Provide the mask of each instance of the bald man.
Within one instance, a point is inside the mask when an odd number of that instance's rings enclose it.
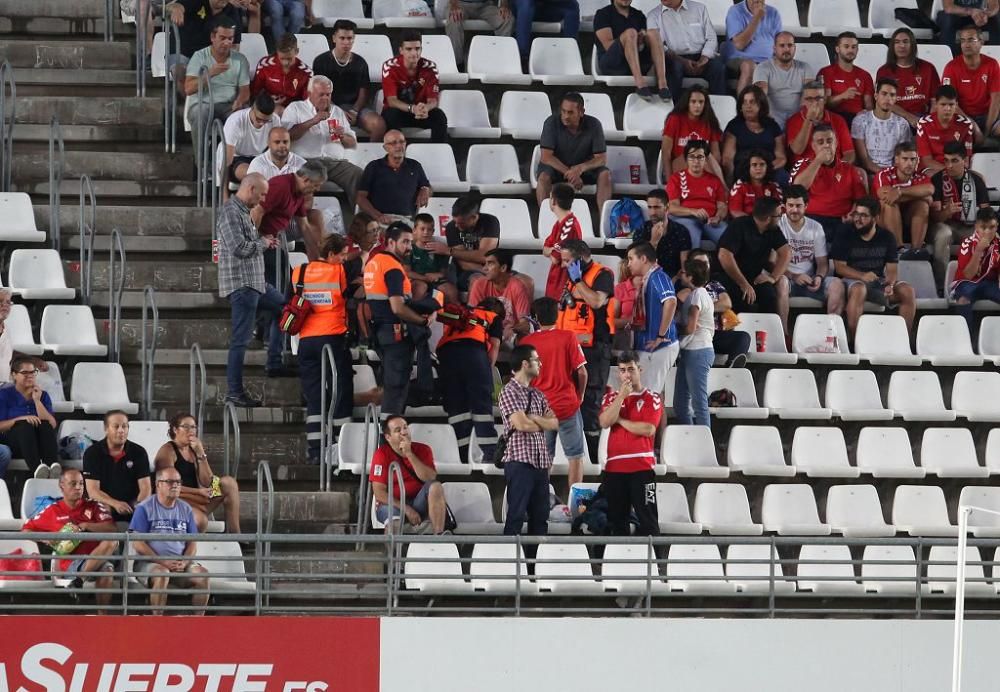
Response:
[[[291,141],[289,131],[283,127],[276,127],[271,130],[268,139],[267,150],[254,158],[247,169],[247,173],[258,173],[268,180],[276,176],[295,172],[305,163],[305,159],[291,151],[290,147]]]

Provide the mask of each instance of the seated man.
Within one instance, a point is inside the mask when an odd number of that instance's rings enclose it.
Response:
[[[976,133],[976,128],[973,122],[958,112],[957,92],[953,86],[943,85],[938,88],[929,114],[920,118],[916,130],[916,142],[921,161],[921,167],[926,175],[931,175],[944,169],[944,147],[951,142],[960,143],[963,147],[967,163],[971,159]]]
[[[859,113],[873,108],[874,89],[871,75],[864,69],[853,65],[858,53],[858,38],[853,32],[846,31],[839,34],[835,46],[836,61],[820,69],[817,76],[824,84],[826,97],[826,106],[843,117],[849,126]]]
[[[461,68],[465,62],[465,20],[479,20],[486,23],[496,36],[511,37],[514,30],[514,17],[507,0],[448,0],[448,10],[445,19],[445,32],[452,44],[457,66]],[[434,2],[430,2],[431,7],[434,8]]]
[[[133,513],[133,507],[150,496],[152,491],[150,480],[150,464],[145,448],[128,440],[129,422],[128,415],[118,409],[104,415],[105,438],[89,446],[83,455],[83,476],[86,482],[87,497],[110,508],[114,521],[127,521]]]
[[[988,188],[982,175],[968,168],[965,145],[958,141],[944,144],[945,169],[933,174],[931,179],[934,189],[930,212],[932,224],[929,233],[933,247],[935,275],[939,282],[943,282],[952,253],[952,245],[958,245],[972,234],[976,216],[979,210],[990,206]]]
[[[645,76],[652,68],[652,60],[646,40],[646,17],[642,12],[632,7],[632,0],[613,0],[610,4],[598,10],[594,15],[593,24],[596,39],[595,43],[598,53],[598,67],[601,75],[632,76],[639,96],[647,100],[653,98],[652,90],[645,84]]]
[[[272,98],[275,105],[275,113],[280,117],[285,109],[290,103],[308,98],[308,86],[313,72],[298,58],[299,50],[297,40],[293,32],[282,36],[277,42],[275,54],[266,56],[259,61],[251,85],[251,96],[255,99],[261,94],[267,94]]]
[[[436,65],[431,61],[422,57],[422,38],[416,30],[406,29],[401,33],[399,54],[384,63],[382,70],[383,105],[382,114],[388,129],[397,130],[408,127],[431,130],[431,142],[441,143],[448,142],[447,117],[439,108],[440,90]]]
[[[805,62],[795,59],[796,46],[794,36],[787,32],[779,32],[774,38],[773,57],[756,66],[752,79],[753,83],[764,91],[768,99],[770,114],[780,126],[784,127],[789,118],[801,108],[804,85],[815,80],[815,70]],[[818,95],[816,103],[822,103],[822,97]]]
[[[386,133],[383,146],[387,153],[385,157],[369,162],[363,172],[358,188],[356,202],[361,211],[375,219],[381,226],[387,226],[396,220],[410,221],[419,209],[427,205],[432,191],[429,181],[419,161],[405,157],[407,143],[404,134],[398,130],[392,130]]]
[[[671,278],[676,277],[692,248],[692,238],[685,225],[677,223],[671,223],[667,218],[668,197],[664,188],[654,188],[647,193],[647,219],[641,229],[634,236],[634,242],[648,241],[656,250],[658,263]]]
[[[108,510],[96,501],[84,497],[85,484],[82,473],[78,469],[68,468],[62,470],[59,480],[62,499],[50,505],[29,519],[22,527],[22,531],[37,532],[62,532],[77,534],[86,532],[105,533],[115,533],[117,529]],[[111,589],[114,585],[114,566],[107,558],[117,553],[119,543],[114,540],[82,540],[75,537],[60,541],[51,541],[50,545],[59,559],[53,572],[72,578],[71,588],[81,589],[85,580],[94,579],[97,589]],[[104,610],[111,600],[111,593],[96,593],[95,597],[99,614],[105,614]]]
[[[445,227],[446,245],[436,241],[433,249],[435,253],[446,254],[452,258],[449,270],[449,280],[456,284],[458,290],[464,292],[469,290],[472,283],[483,275],[486,256],[486,252],[498,248],[500,237],[500,224],[498,218],[491,214],[480,212],[481,199],[471,193],[458,198],[452,206],[452,217]]]
[[[1000,286],[997,281],[1000,276],[1000,240],[997,235],[998,223],[997,216],[993,208],[984,208],[977,211],[974,234],[963,241],[958,254],[958,263],[955,277],[949,289],[956,311],[966,318],[971,334],[974,328],[973,305],[978,300],[988,300],[1000,304]]]
[[[307,161],[302,157],[290,151],[290,136],[288,130],[283,127],[274,127],[268,137],[267,150],[253,158],[244,174],[256,173],[261,175],[267,180],[280,175],[295,173]]]
[[[162,615],[167,601],[167,587],[171,582],[181,588],[197,590],[192,596],[193,615],[203,615],[209,599],[209,583],[206,569],[192,559],[197,553],[197,544],[195,540],[182,541],[175,537],[198,535],[198,529],[191,506],[179,498],[182,484],[180,473],[174,467],[166,467],[155,472],[156,493],[138,504],[129,525],[129,533],[165,535],[163,539],[148,541],[134,540],[130,542],[138,556],[133,565],[139,581],[152,590],[149,597],[153,615]]]
[[[504,306],[505,312],[502,344],[511,349],[517,338],[531,333],[532,327],[530,320],[532,302],[533,284],[530,278],[524,275],[515,275],[512,270],[513,255],[510,250],[496,248],[486,251],[482,277],[472,281],[468,299],[469,304],[478,305],[486,298],[493,297],[498,298]]]
[[[898,281],[898,259],[896,238],[889,232],[875,223],[881,207],[877,199],[864,197],[855,202],[852,214],[852,224],[846,227],[836,238],[831,253],[837,275],[844,279],[847,295],[847,327],[852,339],[867,300],[888,307],[897,307],[911,334],[916,307],[914,290],[905,282]]]
[[[242,109],[231,114],[226,120],[224,127],[224,134],[226,146],[226,156],[225,169],[229,184],[238,185],[248,171],[250,163],[267,148],[271,130],[279,126],[281,121],[275,113],[275,103],[267,93],[260,93],[254,101],[252,107]],[[229,185],[223,185],[224,196],[228,197]]]
[[[911,248],[902,254],[900,259],[929,260],[931,255],[923,248],[928,226],[930,206],[934,189],[929,177],[917,171],[918,156],[915,145],[908,141],[896,146],[893,166],[880,171],[873,181],[872,192],[879,200],[882,210],[878,222],[894,235],[900,248],[904,243],[904,227],[909,229]]]
[[[777,314],[781,292],[788,292],[788,281],[785,276],[791,257],[791,250],[785,237],[779,227],[781,201],[768,197],[760,197],[755,202],[752,214],[734,220],[728,227],[719,244],[719,261],[725,273],[722,282],[732,297],[733,307],[736,311],[760,312]],[[771,263],[771,252],[776,252],[776,259]]]
[[[829,126],[834,132],[835,152],[840,159],[853,164],[855,160],[855,153],[849,127],[843,117],[825,107],[825,88],[821,81],[813,81],[805,84],[802,91],[802,108],[788,118],[786,125],[786,133],[788,145],[791,154],[789,160],[793,161],[805,157],[811,157],[815,152],[812,142],[815,129],[821,126]]]
[[[431,447],[425,444],[412,441],[407,421],[401,415],[391,415],[382,422],[382,431],[386,442],[376,450],[371,460],[369,477],[375,502],[376,518],[385,525],[386,533],[391,532],[394,522],[402,517],[421,534],[431,531],[436,535],[443,534],[447,528],[447,508],[442,484],[438,481]],[[388,494],[390,466],[394,462],[399,464],[405,491],[405,504],[401,498],[401,492],[398,484],[394,485],[392,499]]]
[[[855,117],[851,126],[851,134],[857,156],[857,164],[871,175],[876,175],[883,169],[892,165],[896,145],[913,140],[909,124],[903,117],[893,112],[898,86],[896,80],[886,77],[879,77],[875,87],[875,100],[873,110],[865,110]]]
[[[385,122],[370,105],[370,78],[368,65],[364,57],[352,52],[355,39],[356,23],[347,19],[339,19],[334,23],[332,38],[333,49],[314,58],[312,69],[315,74],[327,77],[334,84],[333,103],[339,107],[346,113],[349,123],[366,131],[372,142],[381,142],[386,131]]]
[[[226,0],[210,0],[206,2],[193,0],[175,0],[167,3],[165,8],[173,24],[177,26],[180,39],[180,47],[176,46],[171,42],[171,50],[178,51],[167,56],[167,69],[171,72],[179,90],[183,93],[188,63],[196,52],[210,45],[212,31],[218,19],[227,18],[236,29],[233,44],[238,47],[241,41],[241,13],[237,5]],[[151,50],[153,33],[155,24],[150,18],[148,29],[150,39],[147,43],[147,50]],[[138,6],[149,4],[149,0],[138,0]]]
[[[975,123],[978,136],[992,137],[998,133],[998,116],[1000,116],[1000,63],[995,59],[981,53],[983,41],[979,28],[975,26],[966,26],[958,31],[960,54],[947,64],[942,73],[942,85],[951,85],[957,90],[959,113],[967,117]]]
[[[680,97],[684,76],[702,78],[708,82],[710,94],[727,94],[725,66],[717,55],[718,41],[707,7],[702,3],[691,0],[663,0],[647,13],[648,39],[658,85],[660,98],[664,100],[670,96],[676,101]]]
[[[730,71],[738,73],[736,93],[741,93],[753,80],[756,66],[771,58],[776,37],[782,30],[782,21],[779,11],[774,7],[765,4],[765,0],[745,0],[728,8],[725,20],[727,41],[723,44],[721,53]]]

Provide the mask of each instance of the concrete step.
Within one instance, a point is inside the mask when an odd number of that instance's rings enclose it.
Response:
[[[245,368],[244,377],[244,387],[251,396],[261,399],[266,407],[301,407],[303,403],[299,377],[267,378],[262,368]],[[189,400],[190,391],[189,372],[186,368],[156,368],[153,396],[154,401],[158,407],[168,403],[184,402],[185,406]],[[208,372],[206,386],[206,400],[208,404],[222,407],[227,389],[226,378],[224,372]],[[126,366],[126,378],[130,392],[136,393],[140,392],[140,371],[138,366]]]
[[[272,515],[276,531],[284,532],[307,525],[312,533],[329,532],[343,534],[345,525],[354,518],[351,511],[352,499],[350,493],[340,492],[276,491]],[[255,492],[241,492],[241,507],[240,515],[241,523],[249,530],[256,527],[257,505]]]
[[[272,553],[270,564],[271,573],[277,575],[296,575],[297,580],[302,575],[316,575],[322,577],[338,574],[380,576],[386,573],[386,561],[384,549],[371,549],[361,552],[350,550],[313,551],[308,550],[309,545],[303,544],[286,557],[279,553]],[[318,585],[313,585],[308,588],[316,589]],[[275,588],[285,588],[276,584]],[[370,597],[378,597],[373,592]],[[344,583],[343,587],[350,586]]]
[[[123,41],[109,43],[85,41],[36,41],[0,40],[0,61],[6,60],[15,68],[26,68],[71,70],[78,75],[80,70],[134,70],[134,62],[131,45]],[[17,69],[15,74],[18,88],[30,70]]]
[[[190,348],[161,348],[157,347],[155,362],[156,366],[183,366],[189,364]],[[226,367],[228,350],[224,347],[218,348],[201,348],[202,357],[207,367]],[[257,342],[258,348],[252,348],[246,351],[244,361],[245,366],[256,366],[263,367],[266,362],[266,350]],[[136,349],[123,349],[121,353],[121,362],[129,364],[141,364],[143,359],[140,351]],[[203,320],[202,324],[212,324]]]
[[[18,97],[48,96],[57,90],[60,95],[86,98],[128,97],[136,95],[134,70],[114,69],[81,69],[75,70],[44,68],[19,68],[16,73]],[[158,88],[147,88],[147,96],[162,98],[162,90]]]
[[[174,350],[185,354],[180,364],[187,364],[187,354],[191,344],[198,343],[206,354],[215,351],[223,351],[228,348],[230,329],[229,321],[211,320],[161,319],[159,323],[158,344],[158,364],[160,353],[167,354]],[[121,343],[123,349],[138,349],[141,342],[141,319],[124,319],[121,323]],[[209,363],[209,365],[225,365],[224,359],[221,363]],[[98,326],[100,332],[100,320]]]
[[[211,246],[210,239],[205,239],[161,236],[135,236],[123,234],[122,240],[126,254],[137,253],[167,253],[174,254],[179,253],[202,252],[209,253]],[[109,251],[111,243],[109,235],[102,235],[95,238],[94,245],[95,252],[99,252],[105,255]],[[63,247],[73,250],[79,249],[80,245],[79,235],[63,235]],[[75,227],[70,233],[76,233]]]
[[[216,293],[172,291],[174,292],[157,292],[156,302],[159,310],[183,310],[228,309],[229,303]],[[142,309],[142,290],[125,290],[122,299],[122,306],[126,309]],[[92,300],[93,306],[108,307],[109,301],[106,286],[104,289],[95,293]]]
[[[160,294],[175,292],[208,294],[217,297],[218,289],[218,268],[208,257],[205,261],[194,261],[188,260],[165,263],[161,261],[129,260],[126,265],[125,278],[125,289],[141,290],[149,284]],[[108,278],[109,262],[96,260],[93,264],[92,283],[94,291],[106,291],[109,285]],[[79,268],[73,271],[75,263],[67,262],[67,282],[73,281],[75,286],[79,285]]]
[[[105,24],[103,8],[98,16],[76,16],[72,11],[63,16],[53,16],[31,15],[30,11],[35,7],[36,3],[25,3],[18,0],[6,0],[2,7],[20,7],[19,13],[12,14],[0,8],[0,33],[12,38],[29,39],[36,36],[48,41],[63,39],[103,41]],[[134,25],[125,25],[118,15],[113,22],[114,37],[118,39],[126,38],[135,34]]]
[[[149,199],[178,198],[186,201],[195,199],[197,193],[195,183],[188,180],[108,180],[92,179],[95,193],[100,198],[136,198]],[[24,181],[12,182],[12,191],[23,192],[33,195],[48,195],[50,188],[48,180],[40,181]],[[61,196],[78,199],[79,191],[79,181],[65,175],[58,189]]]
[[[65,152],[63,179],[78,179],[85,174],[95,181],[95,194],[100,194],[96,189],[97,182],[124,181],[134,181],[140,183],[184,180],[191,177],[195,167],[193,153],[127,152],[83,151],[71,150]],[[12,159],[12,180],[17,183],[48,181],[49,151],[16,151]],[[79,191],[79,182],[69,181],[74,183]]]
[[[118,126],[123,125],[145,126],[154,129],[162,122],[162,99],[150,97],[143,98],[133,97],[112,97],[101,99],[81,99],[69,96],[27,96],[18,100],[16,118],[15,122],[48,125],[53,114],[58,115],[61,126],[80,125]]]
[[[119,147],[122,143],[143,143],[147,145],[157,144],[162,146],[164,134],[161,117],[157,117],[144,125],[139,124],[131,125],[61,125],[62,133],[65,144],[100,142]],[[16,123],[13,130],[15,142],[26,142],[49,143],[50,127],[47,120],[43,123]],[[190,144],[183,145],[178,141],[178,150],[190,149]],[[178,132],[179,138],[182,132]]]
[[[21,0],[0,0],[0,15],[11,19],[45,17],[77,20],[82,19],[104,19],[106,12],[106,3],[102,0],[36,0],[27,4]],[[115,10],[118,5],[112,5]]]
[[[131,237],[204,239],[208,247],[212,232],[210,210],[205,208],[185,207],[111,206],[99,200],[96,217],[97,230],[100,235],[97,240],[107,248],[106,236],[114,228],[118,228],[126,240]],[[60,225],[64,238],[73,237],[78,231],[79,209],[77,205],[60,204]],[[49,223],[49,206],[45,204],[34,205],[35,220],[38,228],[47,230]]]

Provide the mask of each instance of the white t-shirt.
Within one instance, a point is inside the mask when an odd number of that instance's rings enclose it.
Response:
[[[271,159],[270,152],[266,151],[264,153],[257,155],[249,165],[247,173],[258,173],[264,176],[268,180],[276,176],[295,172],[305,163],[305,159],[293,152],[289,152],[288,158],[284,166],[280,167],[275,164]]]
[[[712,348],[715,328],[714,309],[714,304],[711,297],[703,286],[691,291],[683,304],[682,309],[686,321],[691,307],[697,306],[699,310],[697,325],[693,333],[682,337],[680,345],[683,350],[696,350],[708,348]]]
[[[901,143],[910,141],[912,137],[910,127],[906,120],[895,113],[890,113],[889,118],[883,120],[875,116],[873,112],[866,110],[856,116],[851,125],[851,138],[864,141],[870,158],[882,169],[893,165],[895,146]]]
[[[828,257],[826,238],[823,228],[817,221],[806,217],[801,230],[795,231],[788,220],[787,215],[783,214],[779,222],[779,226],[787,241],[791,250],[791,257],[788,270],[796,274],[805,274],[812,277],[815,273],[817,257]]]
[[[3,331],[0,335],[0,383],[7,383],[11,380],[10,373],[10,362],[13,356],[13,346],[10,334],[10,330],[4,326]]]
[[[313,126],[300,138],[292,141],[292,151],[307,159],[322,156],[340,160],[347,159],[346,149],[341,142],[340,135],[331,135],[331,124],[341,127],[346,135],[356,138],[343,110],[335,105],[331,105],[329,120],[321,122]],[[314,117],[318,111],[309,100],[292,102],[285,110],[281,120],[283,127],[289,129]]]
[[[267,149],[269,133],[275,127],[280,126],[281,120],[276,114],[272,114],[270,121],[258,129],[250,120],[251,108],[244,108],[231,114],[227,119],[224,125],[224,134],[227,145],[233,145],[237,156],[256,156]]]

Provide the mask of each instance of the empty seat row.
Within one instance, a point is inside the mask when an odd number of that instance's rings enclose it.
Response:
[[[106,356],[108,347],[98,342],[94,317],[90,307],[83,305],[60,305],[50,304],[43,309],[38,342],[35,340],[29,315],[25,305],[14,305],[5,324],[10,330],[11,339],[14,350],[29,355],[41,355],[46,352],[62,356]]]

